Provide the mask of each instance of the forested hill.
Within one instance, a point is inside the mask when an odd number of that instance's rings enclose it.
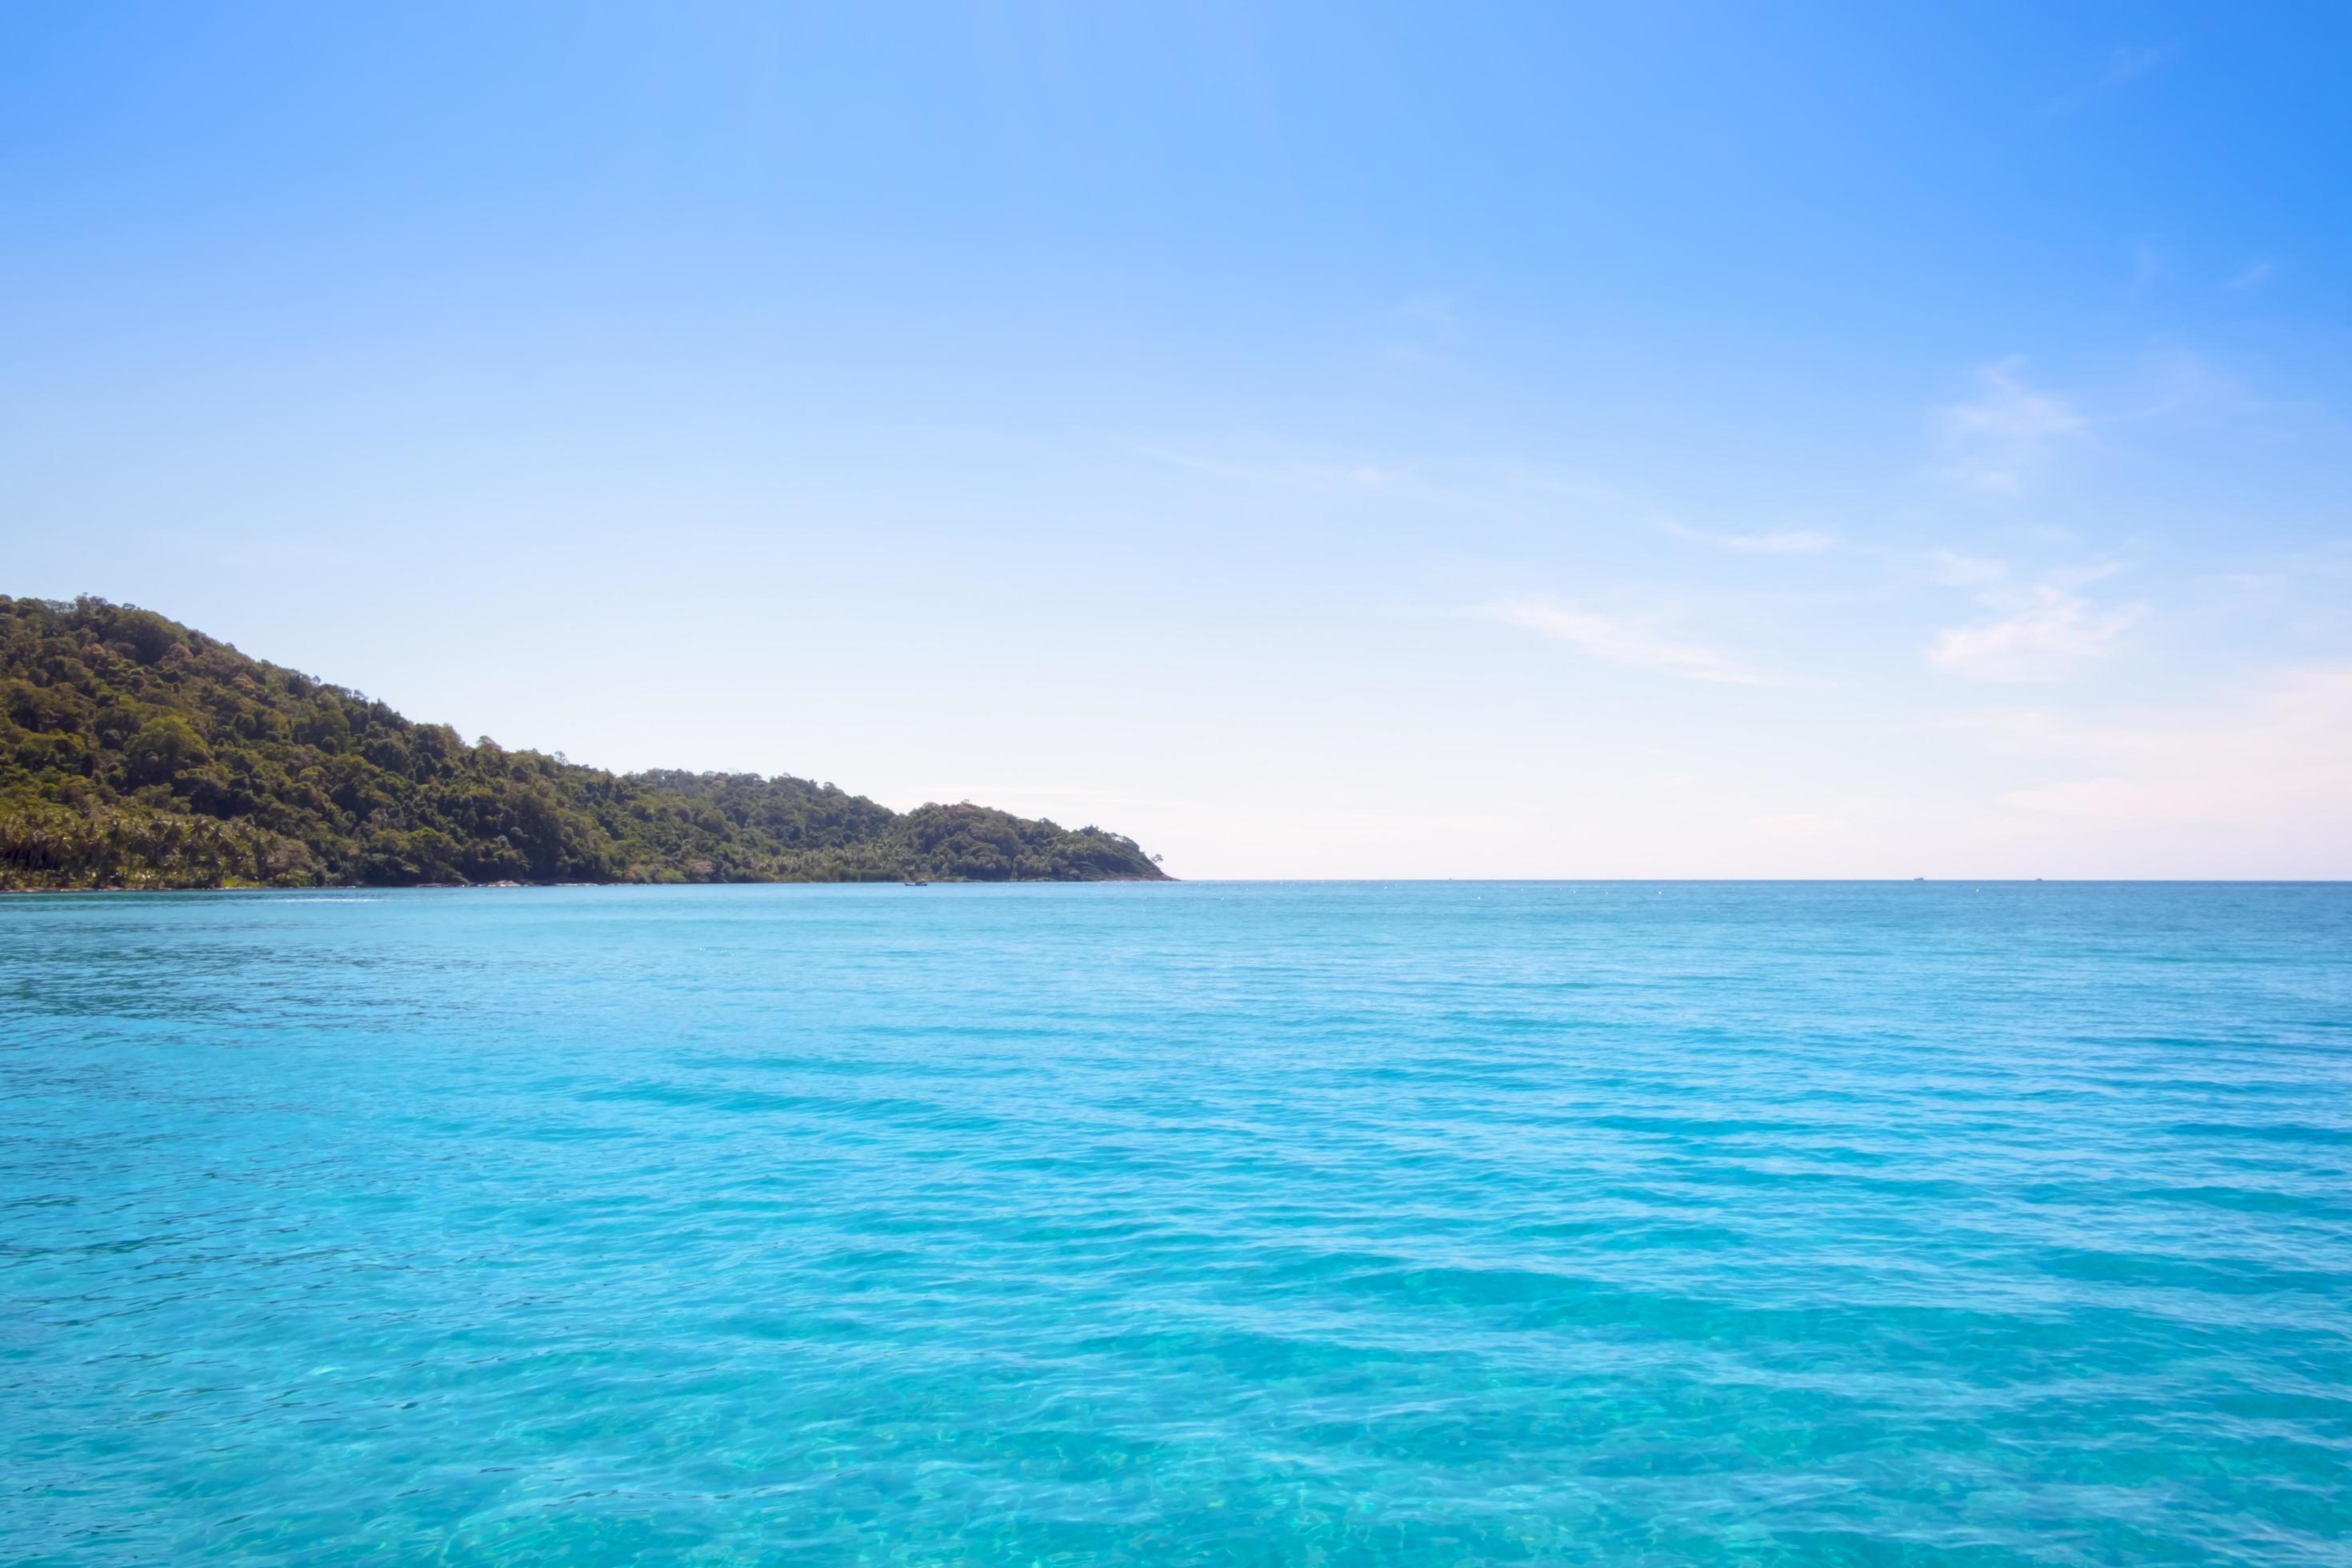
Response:
[[[1162,873],[1131,839],[1091,826],[1074,830],[971,805],[928,805],[903,815],[832,786],[791,777],[661,772],[620,775],[488,741],[467,745],[449,726],[411,721],[380,702],[252,658],[153,613],[86,597],[73,603],[0,597],[0,888],[299,886],[521,882],[957,879],[1159,879]]]

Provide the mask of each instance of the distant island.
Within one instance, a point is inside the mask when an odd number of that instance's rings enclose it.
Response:
[[[622,775],[482,739],[468,745],[450,726],[412,721],[381,702],[258,659],[150,611],[86,596],[70,603],[0,596],[0,889],[458,885],[497,883],[1166,879],[1134,840],[1094,826],[1071,829],[970,804],[925,805],[902,814],[834,786],[793,777],[659,771]]]

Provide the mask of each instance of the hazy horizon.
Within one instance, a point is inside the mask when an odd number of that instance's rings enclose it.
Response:
[[[222,15],[133,5],[0,16],[6,353],[0,355],[0,594],[132,602],[424,719],[605,767],[793,773],[899,806],[962,799],[1131,835],[1184,879],[2342,879],[2352,870],[2352,104],[2334,83],[2352,13],[2312,5],[2246,17],[2186,7],[1992,8],[1935,17],[1832,7],[1772,22],[1732,8],[1223,7],[1164,16],[1026,5],[962,11],[258,5]]]

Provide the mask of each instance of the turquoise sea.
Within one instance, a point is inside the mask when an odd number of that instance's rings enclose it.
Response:
[[[1901,884],[1433,884],[619,889],[0,899],[0,1563],[247,1563],[2352,1564],[2352,887]]]

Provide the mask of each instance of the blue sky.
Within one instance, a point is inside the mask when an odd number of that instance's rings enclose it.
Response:
[[[0,20],[0,592],[130,600],[465,731],[604,764],[799,772],[900,805],[962,796],[1134,833],[1182,876],[2352,876],[2352,97],[2340,89],[2352,11],[2311,7],[1485,6],[37,5]]]

